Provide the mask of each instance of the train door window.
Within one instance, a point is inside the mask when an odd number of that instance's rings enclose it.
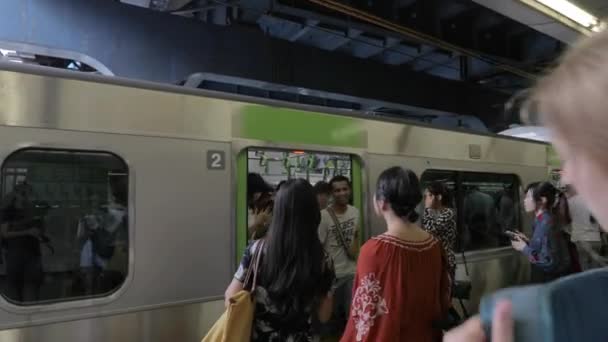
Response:
[[[121,286],[126,277],[128,269],[128,168],[123,160],[112,153],[65,150],[33,149],[23,149],[12,154],[2,163],[1,172],[2,192],[0,202],[0,228],[1,244],[0,287],[3,298],[16,305],[36,305],[109,295]]]
[[[333,177],[339,175],[345,176],[350,179],[351,175],[352,165],[351,156],[347,154],[340,154],[324,153],[301,151],[291,151],[264,149],[248,149],[248,171],[251,173],[256,173],[261,175],[269,185],[276,187],[283,181],[291,179],[302,178],[307,180],[313,185],[321,181],[328,181]]]
[[[247,164],[249,176],[248,182],[255,181],[255,175],[259,175],[269,187],[266,197],[253,198],[253,193],[248,194],[248,205],[249,213],[247,222],[250,229],[249,233],[252,234],[254,230],[252,227],[256,217],[255,213],[272,203],[272,194],[281,183],[290,179],[302,178],[314,185],[322,181],[328,182],[332,177],[340,175],[353,180],[353,161],[350,155],[342,154],[304,151],[282,150],[259,148],[250,148],[247,153]],[[353,186],[353,196],[350,204],[358,197]],[[255,192],[251,186],[252,184],[247,184],[251,192]]]
[[[507,246],[510,244],[509,239],[503,234],[505,230],[521,229],[519,189],[520,185],[518,176],[507,174],[468,172],[437,170],[428,170],[422,176],[422,184],[426,185],[433,181],[442,181],[450,191],[452,207],[456,209],[459,236],[457,250],[470,251]]]

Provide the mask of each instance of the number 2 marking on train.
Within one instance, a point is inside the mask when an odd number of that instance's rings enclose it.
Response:
[[[211,170],[224,170],[225,168],[225,151],[210,150],[208,151],[207,152],[207,168]]]

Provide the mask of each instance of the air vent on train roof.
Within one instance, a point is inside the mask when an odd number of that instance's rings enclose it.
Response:
[[[469,157],[472,159],[481,159],[481,146],[477,144],[472,144],[470,145],[469,146]]]

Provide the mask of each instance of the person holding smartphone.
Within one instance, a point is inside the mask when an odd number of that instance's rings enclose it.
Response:
[[[532,183],[526,188],[526,196],[524,200],[524,205],[526,212],[534,213],[533,234],[531,238],[526,237],[523,233],[515,233],[515,238],[511,243],[514,249],[524,254],[533,266],[531,277],[533,283],[542,283],[550,281],[564,275],[569,271],[570,265],[570,258],[567,244],[559,226],[556,221],[556,216],[553,210],[555,201],[557,197],[557,190],[553,185],[548,182]]]

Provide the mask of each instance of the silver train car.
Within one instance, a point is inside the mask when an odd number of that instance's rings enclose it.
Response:
[[[521,228],[529,230],[530,223],[522,213],[522,185],[547,178],[547,144],[494,136],[436,129],[392,120],[375,119],[359,114],[197,90],[9,63],[0,65],[0,151],[2,191],[2,230],[0,276],[0,341],[147,341],[199,341],[223,311],[223,294],[247,241],[246,175],[256,167],[272,175],[273,153],[285,156],[314,155],[325,170],[349,175],[353,181],[354,203],[363,212],[362,233],[366,238],[384,232],[384,225],[373,213],[370,201],[379,172],[397,164],[416,170],[423,182],[442,180],[452,189],[452,205],[457,209],[460,236],[457,279],[472,281],[472,296],[465,304],[470,312],[475,312],[481,295],[499,288],[528,282],[529,263],[511,250],[501,230]],[[99,225],[109,226],[110,237],[97,235]],[[342,166],[327,166],[337,159],[344,161]],[[284,163],[297,176],[298,166]],[[271,156],[269,162],[262,161],[261,155]]]

